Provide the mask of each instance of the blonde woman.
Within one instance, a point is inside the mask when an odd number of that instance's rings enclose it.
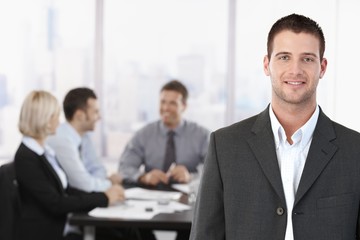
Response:
[[[57,162],[55,154],[53,150],[44,143],[48,135],[54,134],[59,123],[60,106],[55,97],[48,92],[44,91],[32,91],[25,99],[21,109],[19,124],[19,129],[23,136],[22,141],[15,155],[15,166],[21,199],[22,207],[22,211],[19,225],[17,227],[17,239],[57,240],[63,239],[64,229],[68,213],[78,211],[88,211],[96,207],[104,207],[124,199],[124,194],[123,189],[119,186],[114,186],[108,189],[106,192],[88,193],[75,189],[68,185],[66,175]]]

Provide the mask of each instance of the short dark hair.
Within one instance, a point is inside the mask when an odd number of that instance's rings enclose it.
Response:
[[[269,32],[267,42],[267,50],[268,58],[270,59],[273,48],[273,42],[276,35],[284,30],[289,30],[295,33],[299,33],[302,32],[311,34],[319,39],[320,47],[320,59],[322,61],[325,50],[325,38],[322,30],[318,23],[308,17],[301,15],[295,14],[291,14],[280,19],[275,22]]]
[[[88,88],[84,87],[80,88],[76,88],[69,91],[66,95],[63,102],[63,106],[65,117],[68,121],[72,120],[74,115],[76,111],[77,110],[81,109],[82,110],[86,110],[87,106],[87,102],[89,98],[97,99],[97,97],[94,91]]]
[[[181,94],[183,99],[182,100],[184,104],[186,104],[188,96],[188,91],[186,87],[180,81],[176,80],[173,80],[167,83],[162,87],[160,92],[164,91],[165,90],[171,91],[175,91]]]

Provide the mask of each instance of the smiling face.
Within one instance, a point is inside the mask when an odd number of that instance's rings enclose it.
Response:
[[[163,90],[160,94],[160,116],[162,121],[167,127],[172,129],[177,127],[179,124],[181,120],[182,115],[186,107],[185,103],[183,101],[183,96],[179,92],[168,90]]]
[[[320,61],[320,42],[314,35],[302,32],[297,33],[287,30],[285,30],[278,33],[273,40],[273,50],[271,54],[271,57],[265,56],[264,61],[264,71],[266,75],[270,77],[272,85],[272,104],[277,105],[281,104],[300,105],[305,106],[316,103],[316,89],[320,78],[322,78],[326,70],[327,64],[327,60],[324,58]]]

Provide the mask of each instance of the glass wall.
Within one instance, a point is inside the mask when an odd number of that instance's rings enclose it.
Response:
[[[271,95],[271,88],[270,79],[264,74],[263,67],[263,61],[264,57],[267,53],[266,45],[267,41],[267,35],[273,23],[278,19],[284,16],[294,13],[302,14],[310,17],[317,21],[323,29],[326,40],[326,50],[325,57],[329,58],[330,64],[324,78],[320,81],[319,90],[318,101],[321,106],[326,109],[330,107],[328,103],[328,97],[334,82],[334,66],[332,62],[334,58],[335,47],[336,23],[336,0],[320,0],[315,2],[310,0],[298,1],[292,1],[276,0],[268,1],[257,0],[253,1],[237,1],[236,24],[236,68],[236,77],[235,84],[236,86],[235,121],[240,120],[253,115],[265,109],[270,101]],[[252,12],[257,14],[248,14]]]
[[[273,22],[280,17],[294,12],[307,15],[318,21],[323,28],[327,43],[325,55],[329,63],[326,75],[319,83],[318,102],[329,117],[351,128],[360,131],[360,113],[356,107],[349,110],[347,106],[360,101],[356,86],[359,80],[356,71],[358,63],[356,58],[360,53],[360,32],[355,26],[359,19],[360,2],[356,0],[337,0],[301,1],[275,0],[269,1],[211,0],[33,0],[0,0],[0,159],[11,159],[20,141],[17,125],[19,110],[24,97],[31,89],[44,89],[53,92],[61,102],[68,89],[85,85],[95,89],[101,97],[102,115],[95,138],[101,155],[117,161],[125,145],[134,132],[145,124],[158,119],[159,89],[167,81],[174,78],[183,81],[191,91],[185,117],[198,122],[212,130],[243,119],[257,113],[265,108],[270,101],[271,93],[270,81],[263,72],[262,60],[266,52],[266,36]],[[230,64],[235,64],[235,74],[228,72]],[[234,94],[234,99],[228,97],[231,90]],[[235,39],[235,46],[228,46]],[[228,14],[235,11],[234,16]],[[232,116],[229,120],[224,116]]]
[[[43,89],[51,91],[61,100],[65,92],[74,86],[84,85],[93,86],[93,79],[91,71],[93,59],[94,4],[86,0],[61,0],[57,1],[41,0],[28,1],[22,0],[14,0],[10,1],[0,1],[0,30],[1,34],[0,49],[0,149],[0,158],[11,159],[20,141],[20,135],[17,128],[17,124],[20,107],[25,96],[31,89]]]
[[[109,156],[119,157],[125,144],[135,131],[145,124],[159,118],[159,92],[162,85],[173,78],[181,81],[188,87],[189,95],[188,107],[185,113],[186,118],[196,121],[212,130],[224,126],[225,106],[226,52],[227,32],[227,1],[217,0],[135,0],[127,1],[107,0],[104,7],[104,102],[104,118],[107,152]]]
[[[337,19],[339,20],[331,27],[337,29],[336,35],[334,37],[337,43],[334,47],[336,52],[336,58],[333,59],[331,67],[336,69],[334,78],[335,82],[334,91],[329,95],[331,99],[331,105],[333,109],[335,119],[346,126],[354,129],[360,132],[360,109],[358,105],[360,102],[359,86],[360,78],[358,71],[360,63],[359,59],[360,53],[360,31],[357,27],[357,25],[360,21],[360,1],[356,0],[348,0],[346,1],[339,1]]]

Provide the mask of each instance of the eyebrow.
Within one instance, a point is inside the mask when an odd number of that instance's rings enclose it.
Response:
[[[305,52],[300,55],[312,56],[316,58],[320,58],[315,54],[310,52]],[[275,53],[275,57],[281,55],[293,55],[289,52],[287,52],[283,51],[285,52],[280,52],[276,54]]]
[[[306,52],[301,55],[308,55],[312,56],[316,58],[319,58],[319,56],[313,53],[309,52]]]
[[[281,55],[293,55],[289,52],[277,52],[279,53],[275,54],[275,57]]]

